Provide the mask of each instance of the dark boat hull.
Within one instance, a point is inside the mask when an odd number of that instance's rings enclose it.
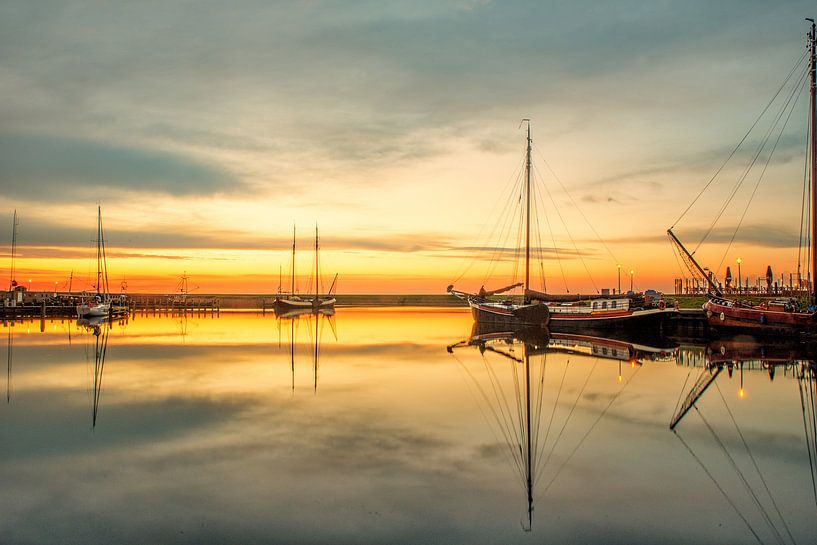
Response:
[[[542,304],[526,305],[495,305],[470,301],[473,319],[477,322],[504,325],[513,328],[524,326],[533,326],[544,327],[548,326],[550,315],[547,306]]]
[[[561,316],[555,312],[551,313],[549,329],[554,332],[571,332],[582,331],[615,332],[649,331],[658,332],[662,331],[668,320],[678,312],[674,309],[652,309],[615,314],[583,315],[567,315]]]

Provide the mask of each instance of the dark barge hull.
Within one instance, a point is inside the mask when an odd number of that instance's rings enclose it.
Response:
[[[585,332],[662,332],[669,321],[678,314],[674,309],[637,312],[629,315],[614,317],[583,317],[569,318],[560,316],[556,313],[552,313],[548,328],[553,332],[573,333],[578,331]]]

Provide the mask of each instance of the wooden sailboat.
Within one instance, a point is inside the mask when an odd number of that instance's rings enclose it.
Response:
[[[712,274],[706,273],[675,235],[670,228],[667,232],[672,243],[677,247],[682,258],[692,273],[706,285],[710,298],[703,306],[710,326],[716,329],[739,330],[750,330],[754,333],[796,333],[817,332],[817,292],[814,281],[808,283],[809,299],[808,306],[802,308],[799,302],[793,299],[768,301],[755,305],[725,295],[714,280]],[[812,23],[808,36],[809,65],[808,72],[810,95],[808,117],[809,135],[809,151],[806,158],[810,192],[811,197],[810,210],[810,269],[812,276],[817,273],[817,36],[814,19],[806,19]]]
[[[319,240],[318,229],[316,225],[315,236],[315,291],[313,296],[300,296],[295,293],[295,252],[296,248],[295,233],[295,227],[293,227],[292,261],[291,290],[289,294],[277,297],[275,300],[275,305],[276,311],[283,312],[287,312],[300,310],[313,311],[333,309],[336,301],[335,297],[331,295],[334,289],[337,279],[337,273],[335,276],[326,296],[321,296],[319,292],[320,285],[319,264]]]
[[[76,308],[78,317],[83,318],[109,316],[111,312],[111,302],[108,293],[108,280],[104,241],[104,235],[102,226],[101,211],[101,207],[98,207],[97,251],[97,269],[96,294],[87,296]]]
[[[453,295],[467,301],[477,322],[493,322],[514,326],[536,325],[549,327],[553,331],[571,331],[579,329],[609,330],[660,326],[670,314],[676,313],[677,309],[667,306],[661,297],[654,299],[636,294],[618,295],[553,295],[531,289],[530,274],[531,232],[531,190],[532,146],[530,121],[526,118],[527,125],[524,188],[525,202],[525,281],[492,290],[480,289],[479,293],[468,293],[454,289],[452,284],[446,290]],[[510,299],[495,301],[489,297],[508,292],[524,285],[524,295],[521,302]]]

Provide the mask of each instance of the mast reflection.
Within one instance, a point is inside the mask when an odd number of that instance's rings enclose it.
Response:
[[[276,308],[275,313],[278,322],[279,336],[282,323],[289,322],[289,345],[291,376],[291,393],[295,393],[295,368],[297,336],[299,325],[303,319],[306,323],[306,328],[311,340],[310,345],[313,373],[313,393],[317,393],[319,369],[320,348],[324,322],[328,323],[336,339],[337,335],[334,319],[335,313],[335,308],[305,309],[299,309],[283,311]]]
[[[751,337],[739,336],[713,339],[707,344],[683,347],[679,352],[679,364],[702,369],[690,387],[684,385],[669,426],[682,445],[699,466],[756,541],[797,542],[792,534],[790,517],[773,491],[775,482],[768,480],[741,426],[740,412],[732,409],[717,382],[724,370],[731,379],[737,372],[739,383],[737,398],[743,401],[747,396],[743,375],[766,373],[770,382],[781,376],[797,384],[802,421],[810,472],[810,493],[817,508],[817,438],[814,433],[817,426],[817,365],[817,346],[812,343],[777,343],[770,341],[760,342]],[[706,456],[681,434],[681,423],[695,427],[696,422],[686,422],[692,412],[696,414],[718,452],[727,462],[749,500],[750,510],[745,507],[746,499],[742,500],[715,471],[720,457]],[[706,393],[714,391],[719,395],[711,394],[716,406],[722,404],[733,432],[739,439],[737,450],[733,441],[726,440],[721,436],[726,430],[697,405]],[[767,411],[780,414],[772,418],[777,421],[786,420],[795,415],[786,415],[783,408],[769,405]],[[740,456],[751,462],[748,469],[739,463]]]
[[[496,426],[505,444],[505,450],[523,485],[527,506],[523,529],[529,533],[533,523],[534,497],[547,491],[627,386],[644,361],[674,361],[676,349],[672,344],[646,344],[645,339],[611,338],[572,333],[554,333],[542,328],[493,330],[490,324],[475,323],[470,338],[448,346],[447,351],[453,355],[465,373],[482,411],[491,427]],[[579,441],[563,455],[556,466],[554,454],[559,446],[564,446],[565,431],[574,417],[578,405],[598,363],[605,361],[618,363],[617,379],[610,399],[586,427],[577,430]],[[551,364],[565,366],[555,380],[558,385],[551,408],[546,408],[546,373],[548,356],[563,355]],[[566,400],[565,384],[569,368],[577,373],[578,394],[571,400]],[[470,348],[477,350],[481,356],[482,369],[476,368],[456,355]],[[621,367],[625,363],[633,368],[633,374],[625,383]],[[560,400],[568,403],[558,424],[556,415]],[[593,365],[570,365],[573,355]]]

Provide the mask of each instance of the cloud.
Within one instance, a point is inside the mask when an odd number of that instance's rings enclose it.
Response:
[[[167,152],[86,140],[27,134],[0,134],[0,193],[11,198],[42,201],[86,200],[95,201],[123,193],[155,193],[175,195],[199,195],[230,192],[239,185],[236,179],[222,168],[205,164],[197,160]]]

